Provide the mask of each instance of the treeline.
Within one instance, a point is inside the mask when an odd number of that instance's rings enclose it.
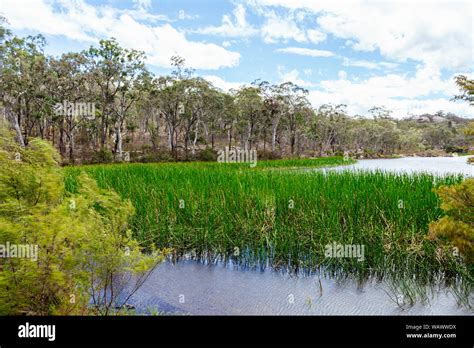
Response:
[[[177,56],[171,58],[173,73],[168,76],[156,76],[145,68],[145,53],[124,48],[114,39],[100,41],[99,45],[77,53],[67,53],[58,58],[44,54],[45,40],[41,35],[23,38],[14,36],[5,28],[0,28],[1,49],[0,98],[2,110],[0,117],[7,121],[15,132],[18,142],[25,147],[33,136],[49,140],[58,150],[66,163],[122,161],[149,161],[191,159],[214,159],[217,151],[226,147],[258,150],[260,158],[272,158],[300,156],[322,156],[346,153],[358,156],[371,157],[444,151],[453,152],[468,152],[469,140],[463,130],[468,120],[440,112],[426,122],[414,118],[394,120],[383,106],[371,108],[372,119],[348,115],[344,105],[323,105],[314,110],[307,98],[308,91],[290,82],[275,85],[259,80],[228,93],[215,88],[209,81],[193,75],[193,70],[185,67],[185,61]]]

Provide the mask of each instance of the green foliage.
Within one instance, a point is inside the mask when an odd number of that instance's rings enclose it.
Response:
[[[169,151],[165,149],[159,149],[155,150],[150,150],[142,154],[136,156],[132,156],[131,159],[132,162],[150,163],[153,162],[171,162],[175,161],[173,154]]]
[[[257,153],[257,158],[260,160],[272,160],[281,159],[281,156],[278,154],[271,151],[263,150],[258,150]]]
[[[468,136],[474,136],[474,120],[472,123],[471,121],[465,129],[464,128],[464,133]]]
[[[461,93],[460,95],[455,95],[455,100],[462,100],[467,102],[471,105],[474,105],[474,81],[473,79],[469,79],[465,76],[463,75],[459,75],[455,77],[455,81]]]
[[[437,221],[430,224],[430,238],[435,239],[439,238],[443,239],[453,246],[457,247],[460,252],[468,263],[474,263],[474,178],[469,178],[459,184],[450,186],[442,186],[435,191],[440,197],[442,201],[441,207],[447,214]]]
[[[456,176],[439,178],[424,174],[403,174],[318,171],[309,168],[345,163],[341,157],[315,159],[259,161],[254,169],[247,164],[195,163],[131,164],[108,166],[90,166],[85,169],[103,187],[112,188],[123,197],[131,200],[138,211],[130,223],[136,239],[143,241],[153,241],[158,245],[172,247],[177,256],[194,251],[197,258],[213,260],[217,255],[251,267],[269,264],[276,268],[307,271],[321,270],[329,275],[345,277],[352,276],[362,279],[372,276],[396,280],[395,284],[429,284],[438,280],[440,274],[444,274],[446,283],[469,284],[470,271],[460,260],[453,258],[437,259],[438,243],[426,239],[429,222],[442,217],[442,211],[438,206],[438,198],[432,189],[442,184],[451,185],[460,182],[461,178]],[[362,263],[349,258],[325,258],[323,246],[334,241],[343,244],[365,244],[365,259]],[[75,182],[78,169],[71,167],[67,169],[70,186]],[[272,170],[295,167],[299,170]]]
[[[446,146],[445,151],[448,153],[453,153],[464,154],[468,152],[468,147],[466,146]]]
[[[114,192],[97,188],[96,182],[83,173],[78,175],[76,185],[66,193],[63,172],[58,163],[58,154],[49,144],[34,138],[25,149],[16,144],[9,133],[0,128],[0,245],[27,245],[33,248],[37,247],[37,259],[12,257],[0,258],[0,314],[32,314],[36,315],[65,314],[109,314],[112,307],[117,305],[119,300],[114,294],[117,290],[114,280],[124,274],[131,274],[142,278],[164,257],[150,245],[152,252],[147,255],[142,254],[139,243],[130,238],[130,233],[127,229],[127,222],[134,210],[129,201],[124,201]],[[88,306],[92,299],[94,307]]]
[[[200,151],[197,156],[197,159],[201,161],[213,162],[217,161],[217,158],[218,156],[216,151],[210,148],[205,148],[205,149]]]
[[[94,152],[92,159],[92,162],[95,163],[111,163],[113,160],[113,155],[111,151],[107,149],[103,148],[104,149],[100,149]]]

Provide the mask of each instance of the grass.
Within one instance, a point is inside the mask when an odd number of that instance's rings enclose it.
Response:
[[[259,161],[257,167],[261,169],[268,168],[297,168],[306,167],[310,168],[321,167],[327,167],[345,164],[352,164],[357,162],[349,158],[345,159],[342,157],[335,156],[337,157],[307,158],[309,159],[289,159],[275,160]]]
[[[149,243],[174,248],[177,257],[190,252],[198,259],[213,260],[217,259],[232,260],[248,267],[263,267],[268,264],[275,268],[311,273],[316,271],[339,278],[354,277],[362,282],[370,277],[388,280],[409,299],[426,298],[425,286],[442,282],[450,286],[460,299],[468,299],[472,286],[472,266],[467,266],[446,252],[440,256],[439,245],[425,238],[430,221],[438,219],[442,214],[437,196],[431,191],[436,185],[457,183],[463,179],[459,176],[436,177],[426,174],[403,174],[344,172],[265,170],[271,168],[316,167],[345,163],[341,157],[327,159],[260,161],[255,169],[243,164],[181,163],[103,165],[67,168],[66,184],[69,190],[74,192],[76,183],[74,177],[83,169],[97,180],[100,186],[114,189],[123,197],[131,200],[137,212],[129,223],[137,239],[145,245]],[[362,262],[354,258],[325,258],[325,245],[332,243],[364,245],[365,258]]]

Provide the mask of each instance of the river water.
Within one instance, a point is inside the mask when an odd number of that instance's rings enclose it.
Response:
[[[457,157],[408,157],[392,159],[376,159],[358,160],[358,162],[352,165],[330,168],[330,170],[365,170],[370,171],[377,170],[381,170],[389,172],[393,172],[418,173],[425,172],[438,175],[461,174],[468,176],[474,176],[474,165],[467,164],[467,156],[459,156]]]
[[[445,289],[440,289],[431,294],[428,303],[417,303],[412,306],[402,305],[403,299],[389,289],[387,284],[371,281],[359,288],[353,280],[342,283],[332,279],[315,276],[294,276],[269,270],[245,270],[229,265],[211,265],[186,260],[175,263],[166,262],[156,268],[145,283],[127,302],[136,307],[138,313],[186,314],[195,315],[467,315],[473,315],[472,311],[458,305],[453,295]],[[383,170],[399,172],[428,172],[441,175],[461,173],[467,176],[474,176],[474,166],[466,165],[467,157],[431,158],[410,157],[397,159],[361,160],[356,164],[334,169],[338,170]]]

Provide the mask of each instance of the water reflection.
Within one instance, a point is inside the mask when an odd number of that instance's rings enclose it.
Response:
[[[454,297],[448,292],[444,290],[435,293],[427,304],[418,303],[411,307],[401,308],[396,304],[395,295],[391,294],[389,288],[383,283],[370,282],[361,288],[353,281],[339,282],[333,279],[321,278],[317,276],[297,277],[268,270],[264,271],[243,270],[221,265],[208,265],[192,261],[181,261],[175,264],[167,262],[159,266],[145,283],[131,299],[129,303],[135,306],[140,313],[155,311],[172,314],[215,315],[390,315],[458,315],[473,314],[468,309],[459,307]]]

